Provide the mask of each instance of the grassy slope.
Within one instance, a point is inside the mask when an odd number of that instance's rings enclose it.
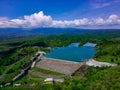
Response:
[[[43,69],[41,68],[34,67],[33,70],[39,72],[46,74],[55,75],[59,75],[57,76],[61,75],[65,75],[64,74],[57,72],[52,71]]]

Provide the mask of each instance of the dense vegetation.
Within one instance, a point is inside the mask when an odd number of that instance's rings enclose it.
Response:
[[[104,40],[103,43],[98,44],[99,49],[98,50],[98,51],[94,57],[95,58],[99,61],[103,61],[108,62],[115,63],[120,65],[120,40],[117,40],[114,39],[110,40]]]
[[[85,32],[70,34],[61,34],[44,36],[38,37],[38,36],[30,38],[25,38],[10,40],[2,42],[0,42],[0,83],[3,84],[7,83],[8,82],[21,71],[25,62],[29,61],[32,57],[37,51],[38,49],[47,52],[49,52],[48,46],[49,47],[65,46],[73,42],[80,42],[80,45],[82,45],[87,42],[93,42],[97,44],[97,46],[95,48],[97,52],[96,51],[95,57],[94,55],[95,60],[109,62],[118,64],[118,66],[114,67],[91,67],[83,66],[83,68],[81,68],[70,77],[65,77],[65,82],[63,83],[57,83],[54,85],[42,85],[40,84],[34,87],[35,86],[31,86],[27,87],[26,86],[20,87],[14,87],[14,89],[18,89],[18,88],[22,90],[25,89],[33,89],[33,90],[41,88],[41,90],[88,90],[114,90],[119,90],[120,88],[120,62],[120,31],[85,31]],[[6,87],[4,88],[0,88],[3,89],[13,89],[13,87]],[[39,71],[45,72],[45,70],[40,69]],[[33,48],[33,46],[38,46],[38,48]],[[50,71],[46,71],[46,73],[51,73]],[[25,80],[27,76],[23,78]]]

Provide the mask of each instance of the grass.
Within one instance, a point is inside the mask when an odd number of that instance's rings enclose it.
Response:
[[[4,87],[0,89],[0,90],[58,90],[57,88],[54,87],[54,85],[45,85],[43,84],[41,85],[39,84],[39,85],[35,85],[35,86],[21,86],[21,87]],[[59,89],[59,90],[61,90]]]
[[[44,79],[40,78],[42,77],[36,78],[31,77],[31,75],[27,74],[29,75],[24,76],[22,79],[15,82],[14,83],[29,84],[35,83],[36,85],[40,83],[41,81],[42,83]]]
[[[29,73],[29,76],[32,78],[40,78],[42,77]]]
[[[64,74],[57,72],[52,71],[43,69],[41,68],[34,67],[33,70],[39,72],[46,74],[55,75],[59,76],[60,75],[64,75]]]

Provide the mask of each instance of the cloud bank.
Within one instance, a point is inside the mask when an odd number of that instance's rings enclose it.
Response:
[[[120,28],[120,17],[114,14],[110,15],[107,19],[101,18],[102,17],[94,18],[90,19],[86,18],[71,20],[53,20],[52,17],[44,14],[43,11],[38,12],[40,13],[35,13],[31,15],[23,16],[23,18],[14,19],[10,19],[5,17],[0,17],[0,28],[47,28],[51,27],[56,28],[54,27],[59,28],[66,28],[70,27],[77,28],[86,27],[90,28],[88,27],[92,28],[96,27],[100,28],[102,25],[102,28],[109,27],[109,28],[112,27],[110,28],[115,27]]]

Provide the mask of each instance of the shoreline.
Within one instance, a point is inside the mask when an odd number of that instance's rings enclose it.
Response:
[[[61,61],[73,63],[83,63],[85,61],[80,62],[72,61],[60,59],[51,58],[45,57],[42,58],[44,59],[48,59]]]

